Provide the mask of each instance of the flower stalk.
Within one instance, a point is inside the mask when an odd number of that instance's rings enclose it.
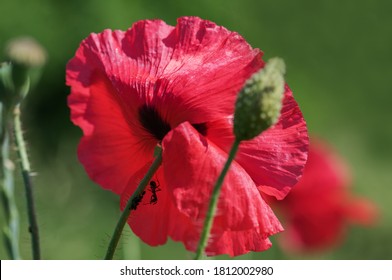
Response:
[[[13,125],[15,137],[15,142],[17,150],[20,163],[22,177],[24,183],[27,202],[28,215],[29,225],[29,231],[31,235],[32,249],[33,259],[38,260],[40,259],[40,253],[39,230],[37,220],[33,192],[33,185],[31,177],[31,172],[29,159],[27,154],[26,145],[23,137],[21,120],[20,119],[20,109],[18,104],[14,109],[13,114]]]
[[[104,258],[105,260],[109,260],[113,259],[114,254],[122,233],[125,225],[131,213],[131,211],[135,209],[134,205],[136,200],[141,195],[152,178],[158,169],[162,162],[162,149],[158,146],[155,153],[155,159],[146,174],[140,182],[137,188],[128,201],[118,221],[108,247],[106,254]]]

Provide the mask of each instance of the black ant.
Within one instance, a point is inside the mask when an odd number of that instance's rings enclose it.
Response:
[[[153,192],[152,193],[150,199],[150,203],[148,204],[156,204],[158,202],[158,198],[156,192],[160,191],[161,189],[159,187],[160,185],[158,179],[157,182],[159,183],[156,183],[153,179],[149,184],[150,186],[149,191]]]
[[[132,201],[131,208],[131,210],[136,210],[141,201],[142,200],[144,195],[145,195],[146,191],[143,191],[140,195],[136,196]]]

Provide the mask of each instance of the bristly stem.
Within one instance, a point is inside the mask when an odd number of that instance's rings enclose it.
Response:
[[[139,184],[137,188],[128,201],[123,211],[115,228],[113,235],[111,239],[104,259],[109,260],[113,259],[114,254],[122,233],[122,232],[130,214],[134,203],[135,198],[139,197],[143,192],[147,185],[150,181],[155,173],[158,169],[162,162],[162,149],[159,149],[157,153],[154,161],[144,177]]]
[[[240,141],[236,139],[233,144],[230,151],[229,156],[220,175],[217,180],[214,187],[211,198],[209,206],[204,223],[203,230],[200,239],[195,258],[197,260],[201,259],[203,253],[207,245],[210,232],[212,227],[215,214],[218,202],[220,191],[222,187],[224,179],[228,171],[231,164],[234,159],[239,147]]]
[[[14,195],[14,165],[10,158],[10,134],[11,130],[6,117],[5,109],[0,103],[1,111],[1,128],[0,137],[1,141],[0,162],[1,166],[0,171],[0,180],[1,198],[5,214],[6,226],[4,227],[3,232],[5,247],[9,255],[10,259],[16,260],[21,259],[19,248],[19,216]]]
[[[27,203],[28,216],[29,222],[29,231],[31,235],[32,241],[32,249],[33,259],[38,260],[40,259],[40,254],[39,231],[37,221],[35,208],[33,194],[33,187],[32,183],[30,165],[27,153],[26,148],[25,142],[23,138],[22,127],[20,117],[20,109],[18,104],[14,109],[13,114],[13,121],[15,137],[15,141],[17,149],[20,162],[22,175],[25,188]]]

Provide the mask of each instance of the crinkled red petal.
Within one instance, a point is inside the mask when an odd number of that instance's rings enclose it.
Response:
[[[176,125],[184,121],[192,123],[201,123],[233,113],[236,96],[247,79],[255,72],[262,67],[261,52],[257,49],[252,49],[248,43],[237,33],[228,30],[211,22],[195,17],[184,17],[179,19],[177,25],[170,35],[164,38],[155,38],[165,43],[166,51],[171,60],[164,64],[164,71],[159,77],[158,86],[162,87],[162,98],[156,98],[156,104]],[[154,38],[154,34],[147,34],[145,38]],[[173,107],[171,103],[175,103],[179,107]]]
[[[240,255],[245,254],[252,251],[257,252],[268,250],[272,245],[272,244],[268,238],[264,238],[262,234],[256,229],[249,229],[251,230],[237,231],[228,231],[224,232],[221,236],[212,236],[210,240],[206,249],[206,254],[209,256],[213,256],[223,254],[227,254],[232,257]]]
[[[162,142],[163,152],[163,169],[166,182],[178,210],[193,221],[197,229],[202,227],[214,184],[220,173],[227,158],[227,154],[206,138],[201,135],[188,123],[183,123],[169,133]],[[220,195],[216,214],[212,230],[213,238],[228,238],[228,231],[243,232],[255,230],[260,235],[260,239],[264,240],[269,236],[283,230],[279,222],[268,205],[264,202],[251,178],[238,163],[233,162],[225,179]],[[257,245],[249,246],[253,242],[239,238],[239,232],[236,236],[242,241],[234,246],[241,246],[241,250],[237,248],[227,248],[227,253],[240,251],[244,253]],[[211,253],[214,249],[215,245],[211,245]],[[248,237],[253,239],[253,234]]]
[[[71,110],[74,123],[78,124],[83,130],[85,135],[80,142],[78,149],[78,155],[88,174],[93,180],[105,188],[109,189],[118,194],[120,194],[126,186],[131,175],[138,169],[146,163],[149,159],[146,155],[153,154],[152,149],[148,150],[149,147],[140,146],[138,138],[134,136],[124,112],[116,99],[116,95],[115,91],[107,80],[103,76],[93,78],[88,90],[89,94],[85,95],[81,92],[73,91],[68,100]]]

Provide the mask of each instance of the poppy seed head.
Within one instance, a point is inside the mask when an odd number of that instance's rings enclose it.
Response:
[[[265,67],[251,77],[245,84],[238,96],[235,107],[234,128],[234,134],[238,140],[249,140],[255,137],[265,130],[272,126],[278,121],[282,105],[282,100],[284,96],[284,79],[285,65],[282,59],[274,58],[269,60]]]

